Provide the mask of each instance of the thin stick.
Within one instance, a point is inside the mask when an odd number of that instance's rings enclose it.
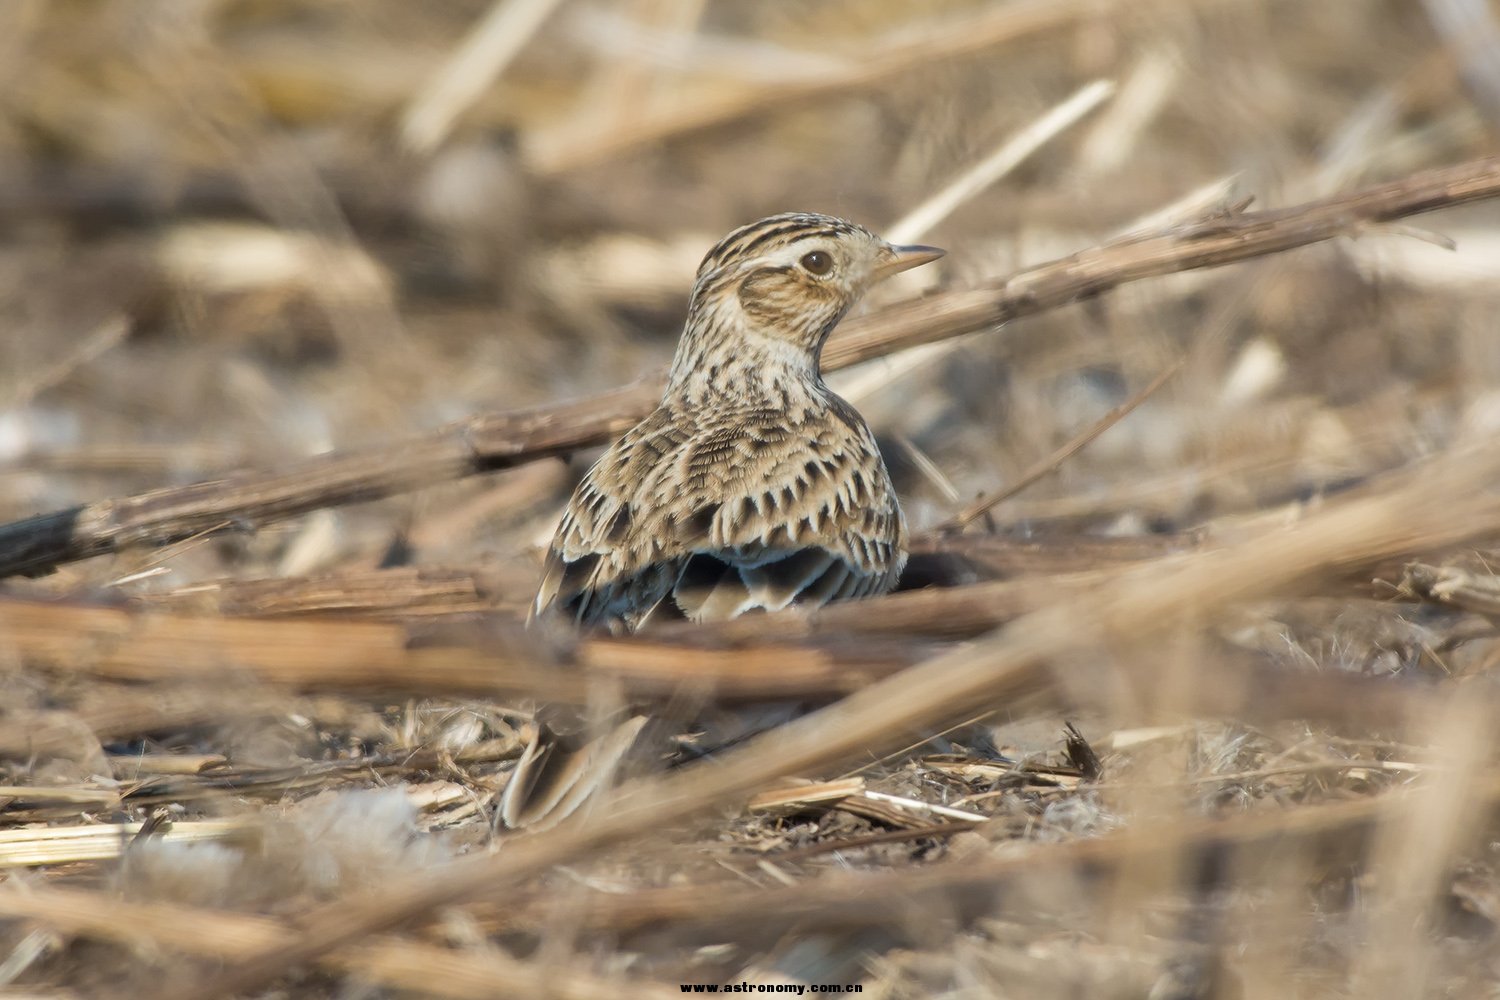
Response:
[[[23,381],[13,392],[11,398],[0,402],[7,409],[24,409],[39,394],[65,381],[73,372],[92,361],[124,340],[131,331],[132,323],[128,316],[114,315],[107,319],[91,332],[63,358],[45,370]]]
[[[1005,489],[975,502],[947,521],[939,525],[936,530],[955,529],[960,530],[987,513],[1001,503],[1015,496],[1054,471],[1067,460],[1125,417],[1154,394],[1173,376],[1183,368],[1187,360],[1187,355],[1183,355],[1157,375],[1152,381],[1131,397],[1111,410],[1089,427],[1026,471],[1017,481]]]
[[[446,138],[458,117],[494,82],[558,5],[559,0],[497,0],[488,13],[434,77],[415,97],[406,111],[401,122],[401,139],[406,148],[418,153],[429,153]]]
[[[867,90],[894,81],[934,64],[976,54],[993,47],[1068,26],[1084,18],[1103,18],[1113,9],[1138,13],[1143,6],[1157,6],[1162,2],[1124,4],[1122,0],[1021,0],[946,24],[905,26],[898,41],[862,54],[851,68],[764,84],[725,96],[710,96],[694,100],[602,134],[584,132],[571,122],[530,139],[526,155],[532,169],[541,174],[558,174],[599,163],[616,156],[818,100]]]
[[[988,156],[970,168],[885,231],[883,235],[893,243],[903,244],[922,238],[960,206],[1007,175],[1052,139],[1076,123],[1114,94],[1117,85],[1107,80],[1096,80],[1081,88],[1065,100],[1009,138]]]
[[[0,576],[46,573],[61,564],[138,545],[160,545],[184,538],[225,520],[248,528],[330,506],[376,499],[483,472],[507,468],[607,441],[645,416],[660,398],[662,376],[659,372],[635,384],[585,400],[525,410],[480,415],[415,439],[378,449],[326,455],[271,473],[254,473],[93,503],[0,526]],[[833,371],[906,347],[948,339],[1098,295],[1131,281],[1263,256],[1357,232],[1363,225],[1500,196],[1500,157],[1491,157],[1424,171],[1390,183],[1274,211],[1224,215],[1150,235],[1129,237],[1023,271],[990,286],[936,295],[846,323],[824,352],[823,369]]]
[[[1219,304],[1186,353],[1156,376],[1151,382],[1136,394],[1107,413],[1094,424],[1050,455],[1027,470],[1014,485],[990,497],[982,498],[939,526],[936,531],[959,531],[1001,503],[1017,495],[1056,469],[1065,461],[1121,420],[1157,391],[1197,354],[1221,339],[1234,321],[1241,315],[1261,285],[1258,280],[1241,284],[1236,294],[1228,297]]]
[[[1106,80],[1096,80],[1077,91],[1069,98],[1007,139],[1000,146],[901,219],[885,229],[883,235],[893,243],[901,244],[913,242],[923,238],[962,204],[978,195],[1014,170],[1050,141],[1098,107],[1115,92],[1115,84]],[[836,388],[845,398],[857,404],[897,379],[958,346],[961,341],[951,340],[941,345],[927,345],[902,352],[898,359],[888,359],[883,366],[852,376],[846,376]]]

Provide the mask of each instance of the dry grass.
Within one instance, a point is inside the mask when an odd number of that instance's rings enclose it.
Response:
[[[218,0],[202,3],[0,5],[0,567],[0,607],[0,983],[24,996],[668,996],[682,983],[854,984],[880,997],[1490,997],[1500,988],[1496,761],[1500,378],[1496,8],[1479,0],[863,3],[330,3]],[[522,630],[540,544],[594,446],[649,405],[698,255],[731,225],[788,208],[830,211],[950,249],[933,287],[903,286],[845,325],[826,360],[878,431],[919,538],[904,592],[874,601],[626,639]],[[708,758],[642,771],[581,817],[540,836],[495,831],[493,809],[537,713],[568,705],[597,720],[628,703],[680,721],[792,698],[813,711]]]

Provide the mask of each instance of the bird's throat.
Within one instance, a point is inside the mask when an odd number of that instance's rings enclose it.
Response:
[[[685,335],[672,364],[666,397],[694,406],[716,403],[737,404],[755,408],[784,408],[823,397],[826,391],[819,374],[817,352],[795,343],[741,327],[734,330],[703,328]]]

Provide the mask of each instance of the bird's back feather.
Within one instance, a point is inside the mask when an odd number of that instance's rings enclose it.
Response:
[[[795,604],[807,606],[889,590],[904,563],[904,521],[872,436],[858,415],[829,393],[796,409],[758,408],[694,414],[666,403],[603,455],[575,491],[550,550],[533,613],[558,609],[582,625],[604,624],[633,629],[659,611],[700,621],[730,618],[756,608],[776,610]]]

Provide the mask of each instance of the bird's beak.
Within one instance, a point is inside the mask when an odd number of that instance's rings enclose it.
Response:
[[[876,280],[882,280],[895,274],[937,260],[946,254],[945,250],[929,246],[914,245],[910,246],[889,246],[874,270]]]

